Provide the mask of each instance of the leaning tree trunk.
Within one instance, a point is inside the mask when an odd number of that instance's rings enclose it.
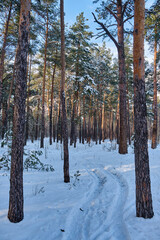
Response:
[[[28,42],[29,29],[30,11],[30,0],[21,0],[21,5],[19,25],[19,31],[18,46],[16,62],[16,83],[14,103],[14,108],[13,131],[12,145],[11,162],[11,168],[10,183],[9,206],[8,217],[10,221],[15,223],[20,221],[24,218],[23,209],[23,161],[24,139],[25,117],[25,109],[26,91],[27,81],[26,77],[27,67]]]
[[[153,107],[154,118],[153,125],[152,140],[152,144],[151,146],[154,150],[157,146],[157,41],[155,37],[154,50],[154,92]],[[155,34],[157,34],[157,31],[155,31]]]
[[[134,30],[134,46],[133,50],[134,58],[134,112],[135,142],[134,144],[135,148],[135,164],[136,186],[136,216],[146,218],[152,218],[154,214],[153,212],[152,203],[150,176],[149,164],[148,147],[147,142],[148,144],[147,120],[146,98],[145,89],[145,82],[144,78],[145,74],[144,65],[144,32],[145,10],[145,0],[135,0],[135,7]]]
[[[68,141],[68,135],[67,124],[67,120],[65,104],[65,44],[64,25],[64,1],[62,0],[60,0],[60,6],[61,24],[61,95],[62,113],[62,123],[63,131],[62,129],[63,140],[64,158],[64,182],[70,182],[69,169],[69,160]]]

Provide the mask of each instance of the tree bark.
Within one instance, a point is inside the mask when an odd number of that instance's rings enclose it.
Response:
[[[42,108],[41,123],[41,142],[40,147],[43,148],[44,148],[44,144],[45,130],[45,86],[46,70],[46,63],[47,53],[48,37],[48,8],[47,11],[47,16],[46,29],[45,44],[45,48],[44,63],[43,79],[43,84],[42,99]]]
[[[1,109],[2,101],[2,97],[3,81],[4,65],[5,56],[6,48],[6,46],[8,33],[9,23],[11,16],[12,5],[12,1],[10,1],[10,4],[8,16],[6,21],[5,28],[4,37],[3,44],[1,52],[0,65],[0,111]]]
[[[65,104],[65,44],[64,25],[64,1],[62,0],[60,0],[60,6],[61,24],[61,96],[62,114],[62,123],[63,131],[62,129],[63,140],[64,158],[64,182],[70,182],[69,169],[69,160],[68,141],[68,135],[67,124],[67,120]]]
[[[102,111],[102,140],[104,143],[105,137],[105,93],[103,97]]]
[[[130,113],[129,109],[130,111],[129,106],[129,96],[128,96],[127,97],[127,131],[128,135],[127,133],[128,137],[128,141],[130,146],[131,144],[131,137],[130,134],[131,136],[130,131]],[[127,95],[128,95],[128,76],[127,77]]]
[[[8,217],[10,221],[15,223],[19,222],[23,219],[24,215],[23,210],[23,161],[24,139],[25,117],[25,109],[26,93],[27,81],[26,77],[27,69],[28,40],[29,31],[30,13],[30,0],[21,0],[21,5],[19,25],[19,29],[18,46],[16,62],[16,85],[14,103],[14,108],[13,131],[12,145],[11,162],[10,185],[9,202],[9,206]]]
[[[145,0],[135,0],[135,7],[134,30],[134,45],[133,49],[134,59],[134,113],[135,140],[134,144],[135,150],[135,164],[136,186],[136,216],[146,218],[152,218],[154,214],[153,212],[152,201],[151,189],[150,176],[149,164],[148,147],[147,116],[146,101],[145,86],[144,75],[145,77],[144,62],[144,32],[145,10]]]
[[[78,108],[78,112],[79,124],[79,143],[81,143],[82,137],[82,127],[81,114],[81,102],[79,98]]]
[[[157,146],[157,41],[155,36],[154,51],[154,90],[153,107],[154,119],[153,124],[152,141],[152,146],[151,144],[152,149],[155,149]],[[157,34],[157,30],[155,30],[155,35]]]
[[[7,127],[7,120],[6,116],[7,112],[7,104],[8,103],[4,102],[2,104],[2,139],[4,139],[4,137]]]
[[[50,139],[50,145],[52,145],[52,141],[53,127],[53,121],[52,123],[53,117],[53,99],[54,85],[55,73],[56,69],[56,65],[55,63],[52,77],[52,81],[51,94],[51,98],[50,113],[50,123],[49,127]]]
[[[120,110],[120,134],[119,149],[119,153],[121,154],[125,154],[128,152],[127,149],[127,130],[126,132],[127,120],[126,101],[126,77],[125,62],[124,43],[124,27],[122,9],[122,1],[120,0],[118,0],[117,3],[118,28],[118,45],[119,45],[118,49],[119,69],[119,81],[120,101],[120,106],[119,104]]]
[[[30,90],[31,73],[31,55],[29,60],[29,56],[28,54],[28,59],[29,71],[28,84],[27,99],[27,111],[26,116],[27,114],[26,119],[26,124],[25,139],[25,143],[26,145],[29,135],[29,113],[30,115],[29,110],[30,110],[29,108],[29,104]],[[28,66],[27,68],[27,76],[28,74]]]
[[[36,116],[36,120],[35,133],[35,140],[37,140],[39,136],[39,118],[40,104],[40,98],[38,98],[37,112]]]
[[[83,95],[83,120],[82,133],[82,144],[84,144],[85,136],[85,95]]]
[[[119,144],[119,104],[120,94],[118,94],[118,102],[117,107],[116,120],[116,134],[117,140],[117,144]]]

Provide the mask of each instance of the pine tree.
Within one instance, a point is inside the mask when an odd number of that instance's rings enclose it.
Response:
[[[65,103],[65,44],[64,25],[64,1],[62,0],[60,0],[60,6],[61,24],[61,96],[62,114],[62,125],[63,131],[62,129],[63,140],[64,158],[64,182],[70,182],[69,169],[69,159],[68,142],[68,138],[67,121]]]
[[[30,0],[21,1],[21,6],[19,26],[19,33],[17,54],[16,61],[16,84],[14,104],[14,108],[13,131],[12,145],[11,164],[10,186],[9,205],[8,217],[10,221],[15,223],[19,222],[23,219],[24,215],[23,210],[23,158],[24,138],[25,116],[25,108],[26,92],[27,78],[26,80],[27,74],[27,62],[28,44],[28,40],[30,20]]]
[[[148,146],[147,117],[146,100],[145,87],[145,83],[144,79],[145,75],[144,70],[144,32],[145,10],[145,0],[135,0],[135,5],[134,28],[134,46],[133,50],[134,56],[134,117],[135,137],[135,141],[134,145],[135,149],[135,164],[136,186],[136,213],[137,217],[152,218],[154,214],[153,212],[152,201],[151,188],[149,166]]]
[[[102,1],[101,6],[101,7],[97,9],[98,15],[99,13],[99,18],[100,18],[105,21],[110,23],[109,25],[105,24],[97,19],[94,13],[93,14],[95,22],[97,22],[100,27],[97,29],[101,31],[98,35],[98,37],[107,36],[112,40],[116,47],[118,52],[119,68],[119,81],[120,101],[119,105],[120,109],[120,134],[119,139],[120,137],[119,146],[119,154],[123,154],[127,153],[127,133],[126,129],[127,123],[127,118],[126,97],[126,75],[125,62],[124,41],[124,26],[125,22],[126,22],[133,17],[132,10],[132,5],[133,5],[132,1],[125,1],[125,3],[122,2],[122,0],[119,0],[115,1]],[[117,26],[117,41],[116,39],[114,30],[116,31],[116,29],[111,31],[110,28],[111,26],[113,29],[113,26]],[[92,1],[96,3],[100,0],[98,0]]]
[[[157,55],[158,49],[157,51],[158,42],[160,38],[160,33],[159,35],[160,30],[159,26],[160,22],[160,19],[159,14],[160,8],[157,0],[157,3],[153,4],[147,14],[146,23],[146,37],[150,44],[154,50],[154,70],[153,83],[154,87],[153,106],[153,110],[154,118],[153,123],[152,140],[152,144],[151,146],[154,150],[157,146],[157,130],[158,126],[157,119]]]

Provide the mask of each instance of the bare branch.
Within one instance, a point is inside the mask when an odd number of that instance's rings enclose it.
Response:
[[[95,22],[97,22],[102,28],[105,32],[110,38],[114,43],[116,46],[118,50],[119,48],[119,46],[117,41],[116,40],[109,31],[104,25],[104,24],[98,21],[94,13],[92,11],[92,14],[94,18]]]
[[[123,17],[126,10],[128,3],[129,5],[129,0],[127,1],[126,2],[123,7],[122,15]]]
[[[97,39],[107,34],[105,33],[102,34],[97,36],[96,39]]]
[[[96,28],[96,30],[101,30],[102,28],[101,26],[100,28]]]
[[[124,23],[128,21],[129,20],[135,16],[133,15],[129,16],[131,17],[126,18],[123,22]]]
[[[117,26],[117,24],[110,24],[112,25],[108,25],[107,28],[115,26]]]
[[[112,4],[117,6],[117,3],[113,1],[111,1]]]
[[[117,21],[118,21],[118,17],[116,15],[110,8],[106,7],[105,8],[116,20]]]

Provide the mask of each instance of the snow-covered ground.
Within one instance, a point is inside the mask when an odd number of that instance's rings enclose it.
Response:
[[[62,148],[60,144],[54,143],[51,147],[48,143],[48,139],[46,139],[46,146],[40,158],[42,162],[51,164],[55,170],[54,172],[45,172],[32,170],[24,171],[24,220],[18,224],[10,223],[7,217],[8,207],[9,185],[9,172],[0,169],[0,240],[9,240],[13,239],[18,240],[123,240],[127,239],[136,240],[160,240],[160,146],[155,150],[149,148],[152,191],[154,212],[155,216],[151,219],[136,218],[135,213],[135,189],[134,158],[133,149],[129,147],[129,154],[125,155],[118,154],[118,149],[115,149],[116,145],[112,142],[112,146],[108,141],[99,145],[92,144],[78,144],[76,150],[73,146],[69,147],[70,157],[70,169],[71,183],[63,183],[63,169]],[[28,143],[26,149],[39,150],[40,143],[38,141],[34,143]],[[7,149],[3,148],[1,153]]]

